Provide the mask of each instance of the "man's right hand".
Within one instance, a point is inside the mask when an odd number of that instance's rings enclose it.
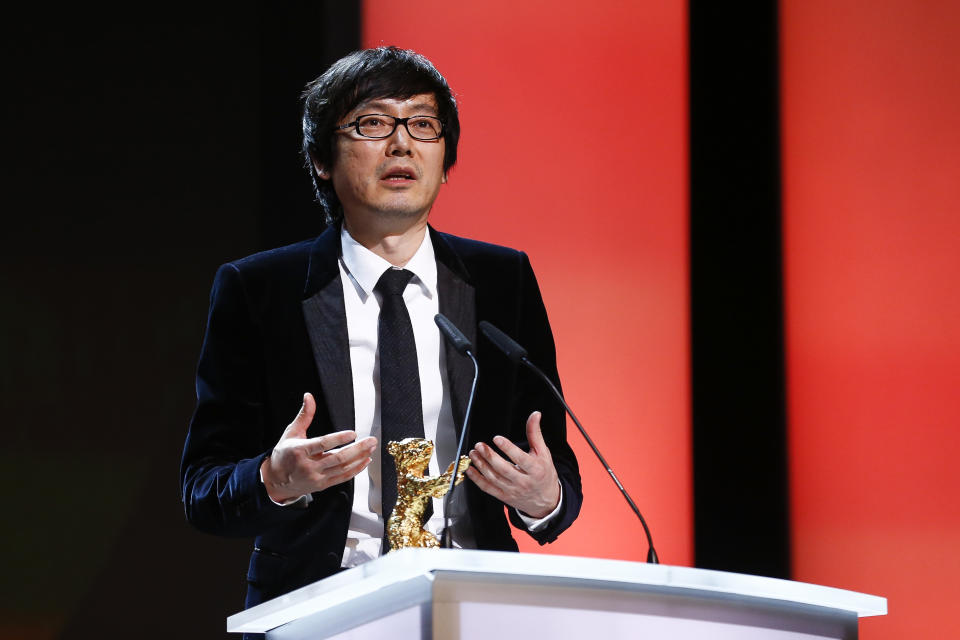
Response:
[[[307,430],[312,421],[316,408],[315,398],[309,393],[305,393],[300,411],[292,423],[288,425],[272,452],[261,465],[261,475],[268,494],[274,502],[282,503],[310,493],[322,490],[350,479],[363,470],[371,461],[371,455],[377,445],[376,437],[368,437],[333,451],[332,449],[351,442],[357,437],[353,430],[341,431],[312,438],[305,437]]]

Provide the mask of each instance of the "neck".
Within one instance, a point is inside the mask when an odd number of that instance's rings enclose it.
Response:
[[[418,250],[423,241],[427,228],[427,218],[424,216],[412,224],[402,225],[395,228],[370,228],[366,225],[358,224],[345,216],[344,223],[345,227],[353,239],[366,248],[389,262],[394,266],[399,267],[405,266]]]

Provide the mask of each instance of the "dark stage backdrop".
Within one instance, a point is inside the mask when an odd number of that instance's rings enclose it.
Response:
[[[31,13],[8,12],[3,20],[4,136],[3,230],[0,234],[0,404],[5,440],[0,458],[4,512],[0,543],[5,552],[0,579],[0,638],[226,637],[224,616],[242,608],[245,572],[251,541],[212,538],[190,529],[183,517],[178,485],[179,456],[194,401],[193,381],[213,274],[221,262],[313,234],[321,227],[299,159],[298,94],[304,84],[338,56],[360,45],[356,3],[276,3],[232,2],[216,9],[163,3],[110,12],[90,8],[41,7]]]

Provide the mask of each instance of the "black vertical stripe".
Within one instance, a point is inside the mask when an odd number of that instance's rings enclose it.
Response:
[[[695,563],[700,567],[787,578],[790,574],[789,516],[787,479],[781,235],[777,2],[725,3],[696,0],[690,2],[691,252],[691,298],[694,477]]]
[[[259,92],[251,92],[251,100],[260,99],[260,196],[259,245],[264,249],[280,246],[318,235],[324,228],[323,213],[312,197],[313,187],[300,155],[302,129],[301,122],[302,105],[299,98],[306,84],[320,75],[336,60],[361,47],[362,2],[358,0],[300,0],[259,3],[260,40],[259,45],[260,83]]]

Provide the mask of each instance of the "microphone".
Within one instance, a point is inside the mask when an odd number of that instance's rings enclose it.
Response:
[[[486,321],[480,321],[479,327],[485,336],[500,350],[504,353],[513,364],[519,365],[526,359],[527,351],[506,334],[493,325]]]
[[[547,384],[570,416],[582,435],[610,476],[640,521],[645,532],[648,542],[647,562],[653,564],[659,564],[659,560],[653,544],[652,538],[648,525],[634,502],[581,424],[551,379],[527,358],[527,351],[509,336],[487,321],[480,321],[479,327],[484,335],[516,365],[524,365],[530,369]]]
[[[447,318],[441,314],[435,316],[435,322],[449,344],[461,355],[468,356],[473,350],[473,346],[463,333]]]
[[[452,536],[450,524],[450,517],[451,497],[454,491],[459,463],[467,439],[469,419],[471,415],[479,373],[479,366],[473,351],[473,345],[466,337],[447,317],[438,313],[434,319],[441,333],[445,339],[459,354],[470,358],[474,366],[474,374],[469,395],[459,442],[453,462],[453,468],[447,493],[444,500],[444,527],[441,537],[441,546],[448,549],[452,548]]]

